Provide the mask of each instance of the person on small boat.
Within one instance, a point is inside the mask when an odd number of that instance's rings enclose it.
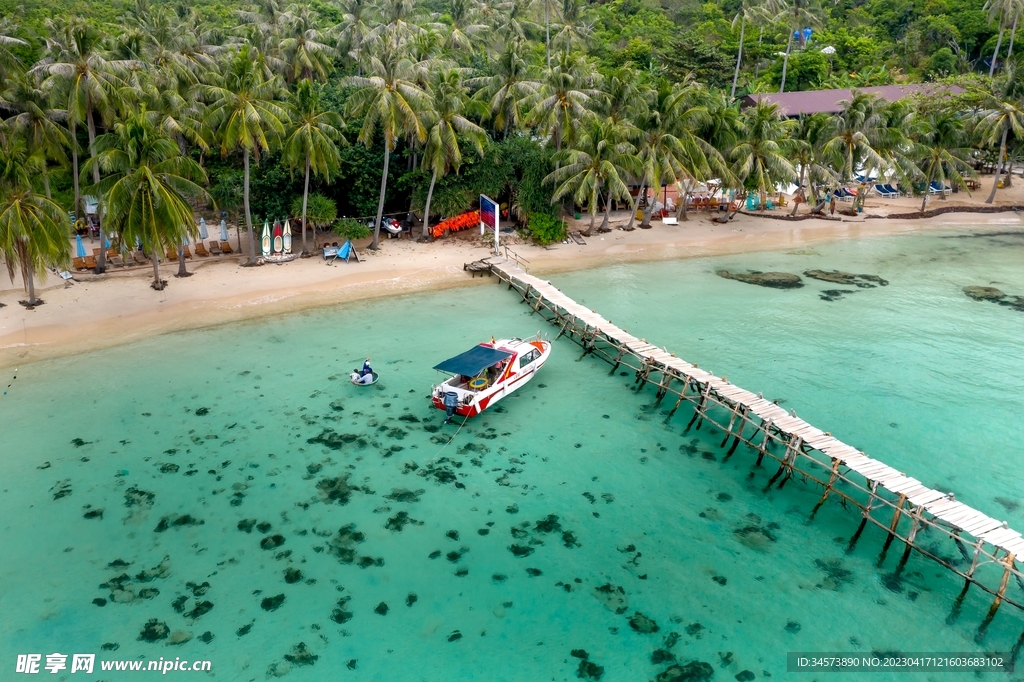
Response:
[[[373,374],[362,374],[354,369],[350,375],[350,379],[353,383],[365,385],[372,384],[374,381]]]
[[[372,368],[370,364],[371,358],[367,357],[362,368],[360,372],[361,376],[365,376],[374,374]]]

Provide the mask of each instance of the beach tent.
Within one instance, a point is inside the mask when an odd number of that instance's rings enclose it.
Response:
[[[220,222],[220,241],[225,242],[229,240],[228,230],[226,224],[226,222],[223,218]]]
[[[204,240],[208,239],[207,227],[205,222],[205,218],[201,218],[199,226],[199,237]]]
[[[87,255],[82,239],[80,235],[76,235],[76,257],[83,258]]]

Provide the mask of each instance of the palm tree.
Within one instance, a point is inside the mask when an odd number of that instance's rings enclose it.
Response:
[[[336,38],[338,51],[342,54],[350,56],[356,64],[357,75],[361,75],[361,54],[362,46],[371,30],[369,25],[374,11],[372,4],[369,0],[339,0],[338,7],[342,13],[342,22],[333,27],[332,31]]]
[[[468,81],[470,87],[478,88],[475,96],[488,104],[493,129],[507,135],[510,130],[520,130],[526,126],[528,111],[528,104],[538,91],[540,84],[531,78],[530,68],[521,53],[522,44],[511,40],[506,45],[502,53],[492,65],[493,76],[475,78]]]
[[[708,180],[717,176],[725,186],[733,182],[732,174],[725,159],[713,142],[711,135],[719,134],[711,108],[717,108],[716,115],[721,115],[725,123],[735,114],[736,108],[726,103],[723,92],[717,95],[709,92],[694,80],[693,75],[689,75],[674,88],[664,106],[673,131],[680,143],[680,162],[684,171],[676,180],[687,180],[686,185],[677,209],[677,218],[685,221],[689,195],[689,190],[696,181]],[[644,220],[649,224],[650,216],[649,210]]]
[[[304,178],[302,208],[302,254],[307,255],[306,233],[310,172],[317,176],[328,177],[340,165],[339,144],[348,145],[340,130],[346,126],[341,116],[336,112],[324,109],[320,89],[307,79],[298,82],[290,99],[291,121],[282,146],[283,160],[291,167],[304,166]]]
[[[445,47],[454,52],[463,51],[471,53],[474,49],[473,38],[486,30],[487,26],[483,22],[480,16],[479,7],[476,0],[451,0],[448,4],[448,15],[451,20]]]
[[[533,21],[535,0],[506,0],[500,4],[494,28],[494,33],[506,41],[524,41],[538,30],[538,25]]]
[[[429,92],[430,99],[423,164],[432,173],[424,211],[422,236],[425,240],[429,236],[430,208],[436,180],[452,170],[458,173],[462,160],[459,136],[471,142],[479,155],[483,155],[483,143],[486,139],[485,131],[464,116],[474,108],[478,110],[484,108],[481,103],[471,100],[458,70],[448,69],[437,74],[433,80]]]
[[[681,142],[673,133],[676,123],[673,117],[672,92],[665,87],[654,94],[654,101],[651,106],[641,113],[636,119],[639,136],[637,144],[637,156],[641,172],[635,177],[641,185],[633,204],[627,230],[632,229],[641,196],[646,193],[646,187],[652,187],[657,195],[663,183],[670,184],[688,175],[683,165],[684,150]],[[650,217],[653,210],[653,201],[645,209],[641,227],[646,228],[650,223]]]
[[[596,116],[589,116],[583,124],[571,147],[555,154],[555,160],[565,164],[558,167],[544,179],[544,183],[555,183],[554,201],[570,195],[576,204],[586,207],[591,216],[591,224],[587,234],[592,231],[601,196],[605,199],[605,215],[599,231],[607,231],[612,201],[629,197],[628,179],[641,173],[640,163],[634,146],[626,140],[623,128]]]
[[[995,97],[989,107],[981,112],[978,127],[978,132],[987,144],[994,144],[998,141],[999,149],[995,175],[991,191],[985,203],[989,204],[993,203],[1006,157],[1007,139],[1010,131],[1018,138],[1024,138],[1024,111],[1015,99]]]
[[[65,110],[51,108],[49,95],[29,76],[23,75],[7,82],[9,86],[0,99],[11,104],[19,112],[6,120],[5,124],[12,133],[25,141],[30,154],[40,153],[42,162],[42,178],[47,199],[51,199],[50,178],[48,159],[62,164],[66,162],[66,151],[71,142],[66,129],[59,123],[67,118]]]
[[[412,61],[404,53],[400,39],[395,33],[376,41],[377,49],[367,60],[367,76],[357,76],[346,79],[346,83],[357,89],[350,100],[353,116],[364,118],[358,138],[367,148],[372,145],[375,134],[378,130],[383,134],[385,151],[378,208],[374,228],[374,236],[370,248],[374,250],[379,249],[379,235],[384,205],[390,156],[400,138],[405,135],[412,135],[421,142],[426,140],[426,131],[419,114],[428,96],[417,83]]]
[[[964,172],[973,178],[977,176],[968,161],[973,151],[967,147],[967,138],[963,118],[958,112],[950,111],[934,112],[920,120],[915,142],[915,147],[918,154],[918,168],[926,179],[921,211],[925,211],[932,181],[937,181],[941,186],[945,186],[947,179],[962,184]],[[945,193],[940,195],[945,200]]]
[[[586,22],[586,15],[589,5],[585,0],[562,0],[561,7],[559,12],[561,19],[562,26],[554,40],[555,44],[564,51],[568,51],[577,46],[584,46],[593,33],[593,26]],[[550,59],[547,65],[550,69]]]
[[[887,164],[878,151],[882,119],[879,110],[879,100],[874,96],[854,90],[850,99],[841,102],[842,110],[832,117],[832,123],[829,140],[824,144],[824,154],[829,157],[840,182],[849,182],[853,180],[855,173],[862,170],[866,172],[872,169],[886,170]]]
[[[15,37],[14,34],[17,30],[17,26],[12,23],[9,17],[3,17],[0,21],[0,80],[21,69],[22,65],[21,61],[11,50],[11,48],[28,45],[25,41]]]
[[[151,121],[144,108],[115,124],[110,132],[99,137],[96,142],[97,154],[88,161],[83,172],[93,165],[100,165],[106,175],[96,187],[107,207],[107,219],[124,240],[130,242],[138,240],[151,254],[154,271],[153,287],[160,291],[164,286],[159,271],[160,255],[169,248],[179,248],[186,239],[196,237],[196,228],[191,200],[212,200],[199,183],[206,183],[206,175],[195,161],[182,154],[176,142],[161,132]]]
[[[547,70],[541,85],[533,99],[534,103],[529,114],[529,118],[541,134],[547,135],[558,152],[568,136],[570,142],[577,122],[585,116],[593,98],[600,96],[600,91],[594,88],[596,79],[595,72],[581,56],[563,52],[558,54],[555,66]]]
[[[138,61],[128,59],[110,60],[103,53],[103,34],[92,24],[76,17],[63,21],[46,20],[48,57],[39,62],[33,69],[34,74],[47,76],[54,93],[62,105],[66,104],[72,154],[73,178],[75,197],[75,211],[84,216],[79,185],[78,148],[74,141],[76,126],[84,121],[87,126],[91,158],[95,156],[94,143],[96,136],[96,115],[106,119],[114,110],[117,89],[120,84],[117,78],[142,65]],[[96,272],[101,273],[105,268],[104,206],[100,203],[100,249]],[[93,164],[93,184],[99,184],[99,166]]]
[[[789,58],[792,50],[794,35],[798,38],[799,46],[803,48],[805,40],[802,29],[806,27],[819,26],[823,12],[817,0],[774,0],[774,6],[778,9],[777,20],[785,23],[788,27],[788,37],[787,46],[784,58],[779,93],[785,92],[785,85]]]
[[[784,146],[793,122],[782,119],[777,105],[759,101],[756,105],[749,108],[744,112],[745,135],[732,149],[731,156],[734,162],[734,172],[747,189],[757,189],[762,207],[766,202],[766,195],[781,183],[792,181],[797,175],[785,152]]]
[[[318,27],[319,17],[311,8],[291,5],[280,20],[282,38],[279,46],[287,65],[287,75],[290,83],[300,79],[310,79],[325,80],[333,67],[334,49],[325,42],[326,38]]]
[[[255,264],[256,254],[249,198],[250,178],[250,154],[259,162],[261,152],[269,151],[276,142],[276,137],[284,134],[287,111],[276,99],[280,89],[276,79],[267,79],[250,45],[244,45],[233,54],[224,68],[224,73],[217,76],[217,84],[204,88],[209,101],[208,118],[211,128],[215,130],[219,138],[222,157],[235,150],[242,150],[244,179],[243,200],[249,244],[249,264]]]
[[[62,208],[48,198],[36,194],[31,179],[42,171],[43,162],[40,154],[30,154],[24,138],[10,136],[0,146],[0,254],[5,262],[12,282],[16,266],[20,271],[28,292],[28,299],[22,303],[31,308],[42,302],[35,297],[34,276],[44,274],[47,267],[56,266],[66,267],[70,260],[70,243],[68,238],[67,217]]]
[[[989,21],[998,21],[999,31],[996,45],[990,65],[989,76],[993,77],[998,61],[998,57],[1005,28],[1008,18],[1013,17],[1013,32],[1015,32],[1019,15],[1024,8],[1023,0],[986,0],[983,8],[987,13]]]
[[[803,196],[805,182],[810,191],[810,202],[815,205],[818,201],[816,186],[821,183],[828,183],[832,180],[838,181],[838,177],[825,161],[824,146],[828,139],[831,128],[831,119],[826,113],[816,113],[799,117],[793,130],[785,146],[787,155],[799,168],[797,179],[798,193]],[[795,215],[799,207],[800,203],[795,201],[790,215]]]
[[[743,51],[746,23],[757,25],[763,25],[769,18],[770,7],[773,5],[772,0],[761,0],[760,4],[755,4],[757,0],[741,0],[740,8],[733,19],[732,26],[734,30],[738,21],[740,25],[740,32],[736,64],[731,88],[730,97],[735,98],[738,79],[743,56]]]

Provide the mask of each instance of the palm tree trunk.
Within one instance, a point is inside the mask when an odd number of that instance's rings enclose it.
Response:
[[[990,66],[989,77],[993,77],[996,67],[998,54],[999,52],[1004,29],[1002,17],[1000,19],[999,32],[995,49]]]
[[[35,295],[34,279],[33,274],[33,269],[26,258],[22,258],[22,273],[28,292],[27,306],[35,306],[37,302]]]
[[[254,265],[256,260],[255,243],[250,208],[250,172],[249,157],[250,153],[248,148],[243,150],[244,170],[244,185],[243,198],[249,244],[249,265]]]
[[[731,94],[731,98],[735,98],[735,95],[740,68],[742,59],[745,24],[745,15],[741,15],[741,32],[739,42],[738,54],[732,83]],[[741,6],[741,12],[743,11]]]
[[[791,50],[793,39],[793,32],[791,28],[789,32],[790,33],[784,60],[780,88],[779,92],[784,94],[784,91],[788,66],[788,62]]]
[[[151,258],[153,264],[154,276],[153,288],[159,291],[163,289],[163,285],[160,278],[159,263],[158,246],[154,245],[152,249]]]
[[[1004,187],[1008,188],[1012,186],[1012,171],[1014,163],[1012,158],[1010,158],[1007,165],[1006,174],[1004,178]],[[943,200],[945,196],[943,193]]]
[[[607,197],[606,200],[605,210],[603,220],[601,226],[598,231],[603,232],[610,231],[609,224],[611,206],[611,202],[610,197]]]
[[[191,275],[187,270],[185,259],[184,251],[184,247],[180,244],[178,247],[178,259],[179,269],[177,275],[178,278],[187,277]]]
[[[1005,157],[1006,149],[1006,141],[1009,128],[1007,124],[1004,128],[1001,141],[998,161],[996,167],[996,171],[991,191],[989,196],[986,200],[985,204],[992,204],[994,200],[1000,177]]]
[[[307,206],[308,196],[309,180],[311,163],[309,154],[307,153],[305,169],[305,175],[302,208],[302,256],[308,256],[306,237]]]
[[[372,242],[369,248],[373,250],[379,250],[379,235],[383,213],[387,180],[390,158],[390,146],[385,142],[385,152],[384,163],[381,181],[381,187],[378,208],[374,228],[374,234]]]
[[[96,274],[102,274],[105,270],[106,252],[102,205],[103,207],[102,197],[97,196],[97,218],[99,222],[99,235],[100,249],[95,270]],[[90,158],[95,160],[95,124],[90,102],[87,97],[86,106],[88,132],[90,151]],[[94,184],[98,185],[100,181],[99,165],[94,163],[92,172]]]
[[[422,237],[425,239],[430,236],[429,225],[430,207],[432,200],[432,195],[437,177],[437,170],[434,169],[428,191],[424,212],[423,221]]]
[[[934,174],[935,170],[933,166],[930,170],[925,188],[921,209],[922,214],[926,210],[926,206],[930,191],[931,184],[934,179]]]
[[[551,69],[550,40],[550,0],[545,0],[545,30],[546,56],[547,68]]]
[[[84,220],[85,214],[84,207],[82,203],[79,180],[79,171],[77,143],[74,124],[72,120],[69,124],[70,139],[72,156],[73,170],[74,206],[74,210],[77,218],[81,218]]]
[[[680,202],[677,208],[676,216],[677,220],[684,221],[688,221],[688,201],[690,193],[689,184],[683,194],[680,198]]]
[[[794,195],[793,208],[789,216],[795,216],[799,207],[799,203],[794,199],[802,193],[806,168],[804,164],[800,164],[800,172],[798,180],[798,184],[797,195]]]
[[[591,219],[587,234],[588,236],[592,233],[594,229],[594,225],[596,217],[596,210],[591,210]]]
[[[627,231],[632,231],[634,228],[635,217],[639,204],[641,193],[646,194],[646,185],[641,185],[641,186],[633,203],[630,216],[629,221],[625,229]]]
[[[650,201],[644,212],[640,227],[642,229],[649,229],[655,201]]]
[[[1010,39],[1008,47],[1007,62],[1011,60],[1013,52],[1015,33],[1017,28],[1019,16],[1019,11],[1014,16],[1014,21],[1012,26]]]

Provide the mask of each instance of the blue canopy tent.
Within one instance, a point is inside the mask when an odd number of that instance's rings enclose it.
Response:
[[[494,349],[482,345],[478,345],[470,350],[436,365],[433,369],[447,373],[472,377],[478,374],[485,369],[511,357],[512,352]]]

